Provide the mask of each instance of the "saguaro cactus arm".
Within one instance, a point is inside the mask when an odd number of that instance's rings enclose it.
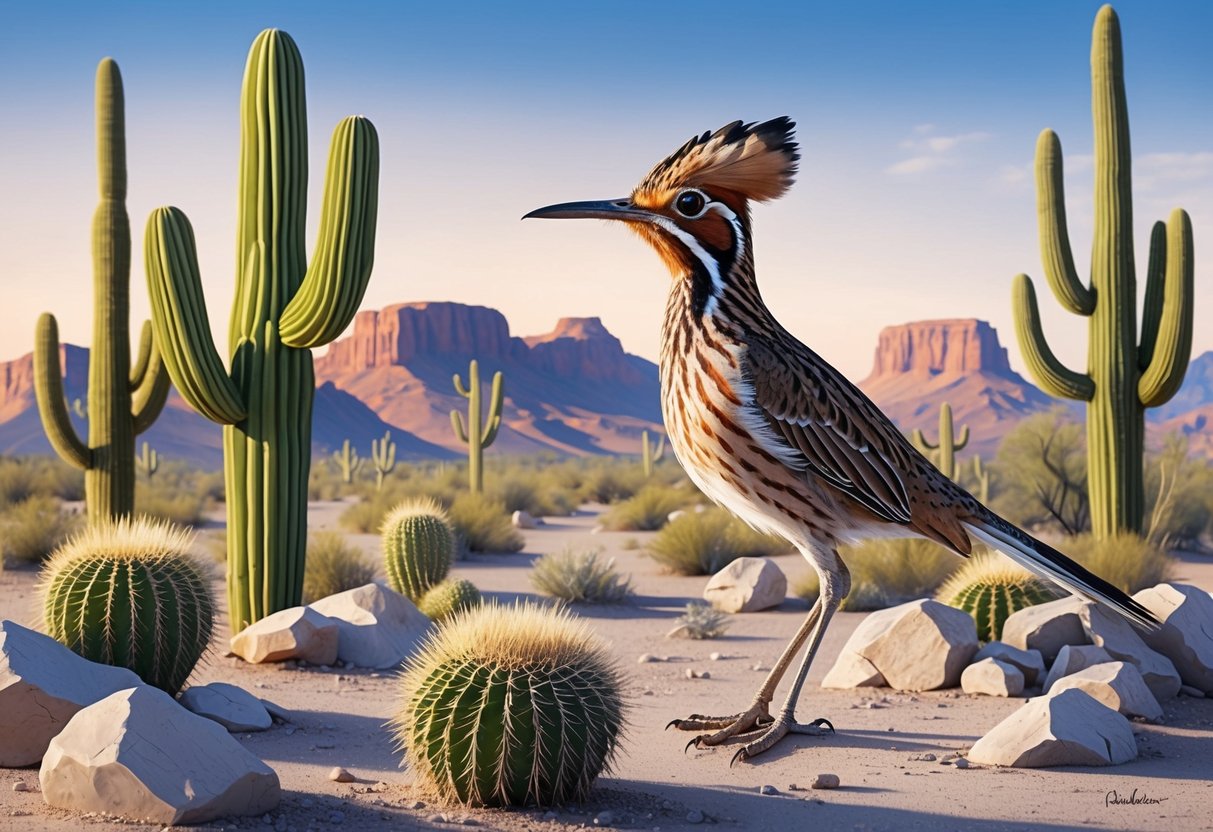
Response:
[[[1096,303],[1095,293],[1079,279],[1074,263],[1068,233],[1064,199],[1063,168],[1060,140],[1052,130],[1046,129],[1038,137],[1035,166],[1038,200],[1038,218],[1043,264],[1047,280],[1061,305],[1075,314],[1087,316],[1093,313]]]
[[[133,427],[135,435],[140,434],[148,429],[158,417],[166,404],[171,384],[171,380],[160,353],[155,344],[151,321],[145,321],[142,330],[139,352],[136,366],[132,373],[132,405]]]
[[[501,418],[503,398],[503,376],[501,371],[497,371],[494,375],[491,390],[489,406],[489,411],[486,417],[487,426],[482,436],[482,447],[488,447],[494,442],[501,424]]]
[[[91,451],[77,435],[72,425],[63,393],[62,374],[59,358],[59,341],[56,319],[51,313],[43,313],[37,321],[34,357],[35,394],[44,429],[53,448],[68,463],[80,469],[88,468],[91,461]]]
[[[379,158],[378,136],[371,122],[361,117],[347,117],[335,129],[329,158],[318,242],[302,284],[282,313],[279,330],[283,345],[299,348],[312,348],[326,344],[338,337],[354,317],[363,298],[372,270],[376,228]]]
[[[194,234],[188,218],[176,208],[157,208],[149,218],[146,236],[147,261],[146,266],[156,339],[163,354],[164,363],[183,398],[204,416],[220,424],[236,424],[245,418],[246,412],[241,392],[229,376],[214,346],[198,269]],[[248,268],[256,269],[260,246],[251,250]]]
[[[930,451],[937,450],[939,446],[931,443],[927,440],[924,434],[920,428],[914,428],[912,432],[912,443],[921,450]]]
[[[1095,392],[1095,385],[1089,375],[1078,373],[1064,366],[1049,347],[1043,332],[1034,287],[1030,278],[1023,273],[1015,277],[1012,288],[1013,312],[1018,340],[1026,363],[1044,390],[1054,396],[1090,402]]]
[[[462,417],[458,411],[453,409],[450,415],[453,429],[460,442],[468,443],[469,439],[463,423]]]
[[[1138,396],[1144,407],[1157,407],[1167,401],[1180,389],[1190,357],[1193,329],[1194,287],[1193,237],[1190,217],[1181,209],[1176,209],[1168,219],[1166,235],[1165,277],[1151,269],[1149,273],[1141,355],[1144,366],[1138,386]]]

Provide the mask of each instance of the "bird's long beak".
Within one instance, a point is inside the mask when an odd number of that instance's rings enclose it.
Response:
[[[538,218],[560,219],[565,218],[591,218],[613,220],[626,220],[651,222],[654,217],[651,213],[634,205],[630,199],[622,198],[610,200],[573,202],[551,205],[534,210],[524,215],[521,219]]]

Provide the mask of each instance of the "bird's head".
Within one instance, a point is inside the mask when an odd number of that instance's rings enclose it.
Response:
[[[749,202],[773,200],[783,194],[794,180],[799,154],[793,135],[795,124],[785,116],[758,124],[745,124],[739,121],[693,138],[655,166],[627,198],[566,203],[544,207],[526,214],[524,218],[593,218],[624,221],[656,249],[676,276],[688,274],[701,264],[719,273],[748,249]]]

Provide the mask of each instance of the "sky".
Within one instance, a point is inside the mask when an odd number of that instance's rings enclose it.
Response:
[[[133,251],[132,306],[135,321],[149,314],[142,258],[143,227],[152,208],[172,203],[192,218],[216,343],[224,344],[233,288],[240,87],[247,47],[264,27],[283,28],[297,40],[306,66],[310,151],[309,248],[315,235],[329,135],[342,116],[361,113],[377,124],[382,153],[376,262],[363,309],[408,301],[451,300],[500,308],[516,336],[546,332],[562,316],[600,316],[630,351],[655,360],[668,277],[659,259],[626,230],[596,222],[518,222],[522,213],[552,202],[625,196],[650,167],[692,135],[738,119],[758,121],[787,113],[797,122],[803,158],[797,183],[785,197],[753,211],[757,272],[767,303],[786,327],[855,380],[867,375],[881,327],[928,318],[977,317],[994,323],[1019,368],[1010,307],[1010,279],[1021,270],[1037,279],[1047,339],[1061,358],[1078,370],[1086,365],[1086,322],[1060,310],[1041,275],[1032,168],[1036,136],[1045,126],[1057,130],[1064,150],[1069,228],[1080,275],[1086,275],[1093,217],[1089,55],[1091,26],[1100,3],[1083,0],[983,0],[979,2],[554,2],[149,2],[65,3],[4,0],[0,16],[0,361],[29,352],[38,313],[54,311],[64,340],[88,345],[93,311],[89,225],[97,201],[92,99],[95,66],[104,55],[116,58],[124,76]],[[1213,5],[1196,0],[1120,0],[1134,169],[1134,216],[1139,269],[1143,276],[1150,225],[1178,206],[1188,209],[1195,227],[1197,302],[1194,354],[1213,348],[1213,262],[1204,243],[1213,233]]]

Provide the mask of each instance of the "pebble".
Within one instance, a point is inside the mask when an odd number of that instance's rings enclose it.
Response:
[[[315,805],[315,801],[310,798],[303,798],[300,803],[302,808],[311,808]]]
[[[932,762],[937,760],[937,756],[932,753],[926,753],[924,754],[911,756],[909,759],[912,761],[925,761]]]
[[[970,762],[966,758],[960,757],[955,760],[954,763],[955,767],[959,769],[966,769],[970,767]]]
[[[698,673],[698,677],[702,679],[711,679],[711,672],[706,670]]]
[[[718,652],[713,652],[708,655],[709,660],[714,661],[720,661],[723,657],[722,653]]]
[[[840,784],[840,779],[837,774],[827,773],[822,773],[817,775],[810,788],[819,790],[824,789],[828,790],[838,788]]]
[[[415,800],[405,807],[412,810],[418,810],[424,808],[426,804],[420,800]]]
[[[609,826],[613,824],[615,820],[613,812],[609,811],[605,811],[599,813],[594,819],[595,825],[604,826]]]
[[[751,666],[751,671],[763,671],[766,669],[760,661]]]
[[[759,793],[763,795],[778,795],[779,791],[773,786],[768,784],[769,785],[762,785],[759,790]]]
[[[699,810],[691,810],[686,816],[686,821],[691,824],[701,824],[705,819],[704,813]]]
[[[640,655],[637,660],[638,663],[653,663],[662,661],[659,657],[646,653]]]
[[[357,779],[347,769],[338,766],[333,768],[328,775],[329,779],[335,782],[342,783],[348,783],[353,782]]]
[[[661,809],[668,811],[675,809],[673,801],[668,800],[664,800],[661,805]]]
[[[12,784],[12,791],[17,792],[24,792],[29,791],[29,786],[23,781],[17,781]]]
[[[788,787],[788,791],[804,791],[804,788],[795,783],[791,783]]]

